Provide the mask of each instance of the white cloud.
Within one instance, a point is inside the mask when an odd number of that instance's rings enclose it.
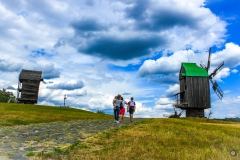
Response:
[[[156,103],[155,107],[153,108],[158,109],[168,109],[173,108],[173,104],[176,102],[172,99],[168,98],[159,98]]]
[[[183,62],[188,62],[195,63],[200,66],[200,62],[202,61],[206,65],[208,55],[208,51],[205,50],[199,53],[199,51],[197,52],[192,51],[194,50],[179,50],[181,51],[174,52],[172,55],[168,56],[163,56],[156,60],[145,60],[143,64],[139,69],[139,74],[140,76],[144,76],[156,74],[165,75],[179,73],[182,61]]]
[[[38,105],[42,105],[51,106],[55,106],[55,104],[53,103],[51,103],[47,101],[43,101],[37,104]]]
[[[165,95],[170,97],[174,97],[172,96],[180,91],[180,87],[179,84],[173,84],[175,85],[170,85],[168,89],[165,91]]]
[[[222,81],[222,78],[225,78],[229,76],[230,74],[230,69],[228,68],[224,68],[218,73],[217,73],[216,77],[215,75],[213,79],[218,81]]]
[[[236,69],[231,70],[232,73],[237,73],[239,71]]]
[[[214,53],[211,56],[211,64],[215,67],[216,67],[221,64],[220,63],[224,61],[224,67],[233,68],[238,66],[239,64],[240,66],[240,46],[236,44],[232,43],[227,43],[224,50]]]
[[[240,110],[239,106],[240,102],[240,96],[236,96],[238,97],[225,97],[225,98],[221,100],[217,100],[217,101],[212,103],[212,106],[211,111],[213,112],[212,117],[214,118],[218,117],[219,118],[232,117],[230,118],[240,117]]]

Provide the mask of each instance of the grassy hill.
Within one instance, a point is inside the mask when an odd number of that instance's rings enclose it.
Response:
[[[119,129],[112,129],[93,136],[78,144],[68,148],[68,152],[62,151],[57,151],[47,155],[39,155],[38,159],[72,159],[76,160],[83,159],[108,159],[115,159],[124,160],[128,159],[153,160],[169,160],[177,159],[186,160],[217,160],[240,159],[240,123],[222,121],[218,120],[210,120],[202,118],[192,118],[170,119],[165,118],[163,119],[151,119],[137,123],[124,126]],[[76,109],[33,105],[0,103],[0,127],[4,126],[25,125],[35,123],[43,123],[61,121],[66,121],[92,119],[113,119],[113,116],[104,114],[100,114]]]
[[[28,104],[8,103],[0,103],[0,126],[25,125],[35,123],[44,123],[62,121],[82,120],[91,119],[113,119],[113,116],[105,114],[95,113],[78,109],[61,107],[44,106]]]

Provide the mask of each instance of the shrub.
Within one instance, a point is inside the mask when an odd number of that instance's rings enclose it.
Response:
[[[104,114],[105,114],[105,112],[101,110],[98,110],[97,113]]]
[[[16,98],[13,94],[12,92],[7,91],[4,89],[2,90],[0,90],[0,102],[3,102],[8,103],[6,102],[12,103],[16,103]]]

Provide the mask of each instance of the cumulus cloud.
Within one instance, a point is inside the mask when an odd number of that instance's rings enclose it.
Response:
[[[178,75],[176,74],[172,74],[168,75],[157,75],[155,76],[153,75],[148,78],[148,82],[151,82],[163,85],[170,85],[178,82]]]
[[[55,68],[54,65],[55,64],[50,63],[52,64],[48,64],[44,66],[39,66],[34,69],[41,71],[42,71],[43,75],[42,74],[43,79],[48,79],[59,78],[60,76],[60,71]]]
[[[84,87],[84,83],[82,81],[78,81],[74,83],[69,82],[63,83],[55,84],[51,86],[49,86],[46,88],[53,89],[57,89],[66,90],[70,90],[79,89]]]
[[[173,98],[173,95],[179,92],[180,88],[179,84],[173,84],[175,85],[170,85],[168,89],[166,90],[164,95],[167,97],[172,98]]]
[[[96,12],[74,21],[72,21],[70,26],[74,29],[75,35],[71,41],[74,42],[79,52],[85,54],[113,60],[127,60],[150,55],[153,52],[167,49],[171,49],[175,51],[183,48],[188,44],[192,44],[193,48],[198,49],[203,47],[201,43],[202,39],[208,39],[209,44],[204,43],[205,46],[209,46],[212,43],[220,43],[226,31],[225,28],[226,24],[211,13],[210,10],[203,7],[204,1],[195,2],[193,3],[188,1],[179,3],[174,1],[167,1],[161,2],[154,0],[150,0],[148,1],[121,1],[111,3],[111,7],[110,9],[107,3],[109,2],[100,1],[98,5],[103,6],[109,11],[108,15],[103,15],[103,12]]]
[[[159,98],[157,102],[155,103],[158,105],[165,105],[172,104],[172,102],[174,101],[169,98]]]
[[[217,67],[220,63],[224,61],[224,67],[233,68],[240,65],[240,46],[236,44],[232,43],[228,43],[225,45],[225,49],[222,49],[224,50],[212,54],[211,57],[211,64],[213,67]]]
[[[172,99],[168,98],[159,98],[156,103],[154,107],[156,109],[168,109],[173,108],[173,104],[176,102]]]
[[[148,55],[151,53],[150,51],[158,46],[162,43],[163,43],[163,40],[158,37],[154,35],[150,36],[146,36],[142,37],[135,36],[137,37],[122,38],[118,38],[115,36],[103,36],[96,38],[91,41],[89,41],[85,44],[81,44],[78,49],[78,51],[82,53],[100,57],[115,60],[126,60],[144,56]]]
[[[197,3],[190,3],[185,5],[186,9],[184,12],[182,9],[181,3],[177,3],[173,1],[161,1],[160,3],[156,3],[156,1],[135,1],[125,10],[126,12],[126,17],[133,19],[135,22],[136,28],[138,28],[142,30],[159,31],[166,29],[170,29],[176,26],[183,26],[181,27],[187,26],[191,28],[196,28],[198,23],[194,23],[200,19],[202,15],[198,14],[193,14],[189,15],[189,13],[192,13],[192,10],[188,9],[188,7],[194,8],[198,10],[201,10],[197,7],[199,7]],[[155,7],[151,7],[154,3]],[[210,12],[206,10],[205,10],[205,12]],[[151,10],[148,8],[152,8]]]
[[[15,90],[17,89],[12,86],[9,86],[5,89],[10,90]]]
[[[183,62],[188,62],[188,56],[190,60],[196,62],[197,58],[197,56],[192,50],[186,51],[188,50],[180,50],[182,51],[178,51],[169,56],[163,56],[160,58],[156,60],[145,60],[142,66],[140,67],[138,72],[141,77],[147,76],[148,75],[159,74],[166,75],[181,71],[180,70],[181,64]]]
[[[92,17],[88,18],[84,17],[83,19],[76,21],[72,22],[71,25],[74,29],[76,34],[84,35],[88,35],[87,34],[95,31],[95,32],[99,31],[103,31],[107,30],[107,24],[104,24],[106,25],[100,23],[97,19],[91,18]]]
[[[231,70],[232,73],[237,73],[239,71],[236,69]]]
[[[3,59],[0,59],[0,71],[5,72],[19,72],[22,68],[23,64],[19,63],[14,63],[10,61],[7,61]]]
[[[211,110],[213,112],[212,116],[215,117],[217,115],[218,115],[217,117],[221,118],[232,117],[230,118],[240,117],[240,110],[239,106],[240,102],[240,96],[236,96],[238,97],[225,97],[225,98],[221,100],[217,100],[217,101],[212,103],[212,107]],[[221,116],[221,117],[218,116],[222,115]]]
[[[64,38],[60,38],[56,43],[55,45],[54,43],[54,48],[58,48],[62,46],[65,46],[68,40]]]

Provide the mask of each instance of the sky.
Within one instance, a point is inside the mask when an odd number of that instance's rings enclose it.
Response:
[[[70,0],[66,1],[60,0],[20,0],[16,1],[10,0],[0,0],[0,89],[4,88],[13,93],[17,96],[18,81],[19,75],[22,69],[42,71],[44,81],[40,83],[38,105],[63,106],[65,94],[67,96],[66,105],[72,107],[95,112],[101,110],[108,114],[113,114],[112,101],[115,95],[121,94],[127,102],[133,96],[137,107],[134,117],[153,118],[161,118],[173,113],[174,94],[179,92],[179,81],[178,76],[182,62],[202,63],[207,64],[208,50],[212,48],[209,74],[224,60],[224,65],[222,69],[214,78],[224,93],[223,100],[219,99],[211,88],[211,108],[204,111],[206,116],[212,111],[211,118],[240,117],[240,87],[238,83],[240,79],[240,31],[240,19],[239,0],[117,0]]]

